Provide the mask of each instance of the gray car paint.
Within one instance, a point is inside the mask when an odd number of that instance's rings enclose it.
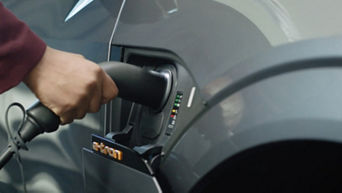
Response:
[[[221,77],[217,81],[212,90],[221,90],[225,86],[233,85],[240,80],[240,73],[251,72],[258,72],[257,68],[264,68],[284,64],[288,61],[299,61],[296,65],[316,63],[320,60],[321,68],[315,68],[290,72],[267,78],[261,81],[254,80],[254,84],[244,86],[232,93],[227,94],[218,101],[209,102],[208,108],[190,127],[174,148],[161,167],[171,185],[173,192],[189,192],[203,176],[231,157],[241,152],[261,145],[292,140],[309,140],[328,141],[336,143],[342,143],[340,124],[342,112],[340,106],[342,93],[339,87],[342,77],[342,55],[341,38],[332,38],[298,43],[277,48],[268,53],[252,58],[241,63],[229,70]]]
[[[197,1],[190,0],[180,1],[174,1],[173,6],[164,7],[163,5],[171,1],[137,0],[139,1],[127,1],[122,15],[120,19],[120,24],[114,37],[113,44],[149,47],[164,48],[172,51],[181,57],[185,62],[201,88],[202,88],[216,77],[236,63],[263,50],[269,49],[271,47],[268,41],[260,31],[247,18],[228,6],[212,1],[201,0]],[[168,13],[167,9],[172,9],[177,9],[177,11]]]
[[[239,152],[255,146],[272,142],[293,139],[317,139],[337,142],[341,141],[339,126],[341,112],[338,105],[341,94],[338,88],[338,84],[330,84],[341,80],[341,71],[334,69],[324,70],[308,70],[274,77],[238,92],[215,106],[190,127],[163,163],[161,169],[168,181],[173,192],[187,192],[206,174],[227,158]],[[183,1],[178,3],[177,12],[150,16],[149,14],[139,16],[132,14],[137,10],[146,10],[146,13],[155,13],[158,9],[154,10],[148,6],[126,6],[119,28],[114,39],[114,44],[143,46],[148,47],[160,47],[170,49],[183,59],[200,86],[203,98],[209,101],[219,90],[235,81],[231,75],[225,75],[223,71],[229,71],[246,58],[268,51],[271,47],[262,33],[247,18],[228,6],[219,5],[211,1]],[[337,101],[326,105],[326,101]],[[158,11],[163,13],[164,8]],[[133,3],[139,4],[139,0]],[[147,17],[140,20],[143,16]]]
[[[335,120],[338,126],[340,113],[338,102],[340,95],[337,88],[341,75],[338,70],[310,70],[303,72],[297,72],[276,77],[259,83],[239,92],[216,105],[188,130],[164,163],[162,168],[175,192],[187,192],[200,178],[221,161],[239,151],[255,145],[282,139],[297,138],[315,138],[338,141],[342,140],[336,134],[338,128],[330,127],[330,132],[322,133],[320,129],[314,127],[310,130],[300,130],[295,128],[311,119]],[[199,84],[204,99],[210,99],[218,89],[233,81],[230,76],[225,76],[224,72],[245,59],[271,48],[269,41],[259,29],[243,15],[230,7],[214,1],[174,0],[141,0],[137,1],[127,1],[118,30],[114,36],[113,44],[163,48],[171,50],[183,59]],[[11,9],[51,46],[68,51],[78,52],[97,62],[106,60],[107,45],[115,16],[110,10],[120,7],[114,5],[112,1],[95,1],[65,24],[64,19],[75,3],[71,1],[16,1],[3,1]],[[30,145],[31,151],[25,154],[24,161],[30,163],[25,169],[29,173],[30,189],[54,192],[70,192],[82,188],[80,170],[80,148],[89,145],[90,133],[102,133],[101,124],[103,118],[101,112],[87,117],[83,120],[70,125],[70,129],[61,128],[54,138],[50,135],[42,136]],[[1,106],[5,106],[14,100],[22,102],[27,106],[34,102],[36,98],[21,84],[20,86],[1,96]],[[15,175],[16,167],[12,161],[11,171],[2,172],[6,182],[18,186],[20,179]],[[285,119],[293,127],[282,129],[277,123]],[[337,101],[327,105],[326,101]],[[314,80],[316,87],[311,87]],[[287,93],[293,93],[290,98]],[[42,28],[41,23],[46,24]]]

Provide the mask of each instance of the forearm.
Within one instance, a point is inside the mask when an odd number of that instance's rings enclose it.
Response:
[[[46,44],[35,34],[31,31],[27,25],[19,20],[7,9],[0,3],[0,93],[1,93],[17,85],[38,63],[42,57],[46,48]]]
[[[24,23],[20,21],[4,7],[0,4],[0,93],[1,93],[16,85],[23,80],[30,89],[42,103],[60,117],[62,124],[70,123],[75,119],[81,119],[89,112],[97,112],[102,104],[107,102],[112,99],[118,94],[118,90],[112,79],[95,63],[86,59],[81,55],[66,52],[47,47],[45,43],[34,34]]]

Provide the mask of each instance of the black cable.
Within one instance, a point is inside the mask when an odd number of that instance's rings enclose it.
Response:
[[[8,150],[5,152],[8,152],[8,154],[15,154],[17,159],[17,162],[19,166],[23,185],[24,192],[27,193],[26,183],[24,174],[24,170],[22,160],[19,151],[20,148],[28,150],[27,149],[27,148],[22,140],[19,135],[14,132],[18,132],[23,125],[24,121],[25,120],[27,115],[26,114],[25,108],[19,103],[11,103],[13,104],[9,105],[6,111],[5,118],[6,126],[8,137],[8,143],[9,141]],[[22,111],[23,115],[23,117],[17,130],[11,130],[9,124],[9,112],[12,107],[17,107]]]

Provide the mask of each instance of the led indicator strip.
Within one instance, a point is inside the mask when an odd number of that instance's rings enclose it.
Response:
[[[176,123],[177,116],[179,113],[180,106],[183,99],[183,93],[179,91],[178,91],[175,98],[172,109],[170,114],[167,128],[166,133],[166,135],[171,135],[175,127]]]

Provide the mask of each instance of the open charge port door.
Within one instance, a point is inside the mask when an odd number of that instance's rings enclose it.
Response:
[[[147,193],[162,192],[163,188],[159,183],[159,166],[172,147],[181,136],[187,125],[204,107],[203,102],[196,91],[197,85],[180,58],[171,52],[165,50],[161,50],[120,46],[121,53],[120,60],[128,65],[134,65],[150,72],[157,73],[166,77],[166,88],[158,90],[164,90],[168,92],[160,105],[144,105],[122,98],[115,99],[116,101],[106,106],[105,122],[104,126],[105,132],[105,136],[92,135],[92,140],[90,147],[82,149],[83,159],[83,171],[85,192],[142,193]],[[144,93],[146,97],[150,94]]]
[[[85,148],[82,150],[84,182],[85,192],[89,193],[94,192],[106,192],[110,193],[123,192],[161,193],[162,191],[158,183],[153,170],[149,162],[152,160],[145,159],[144,156],[131,149],[107,139],[94,135],[92,136],[93,148],[92,150]]]

